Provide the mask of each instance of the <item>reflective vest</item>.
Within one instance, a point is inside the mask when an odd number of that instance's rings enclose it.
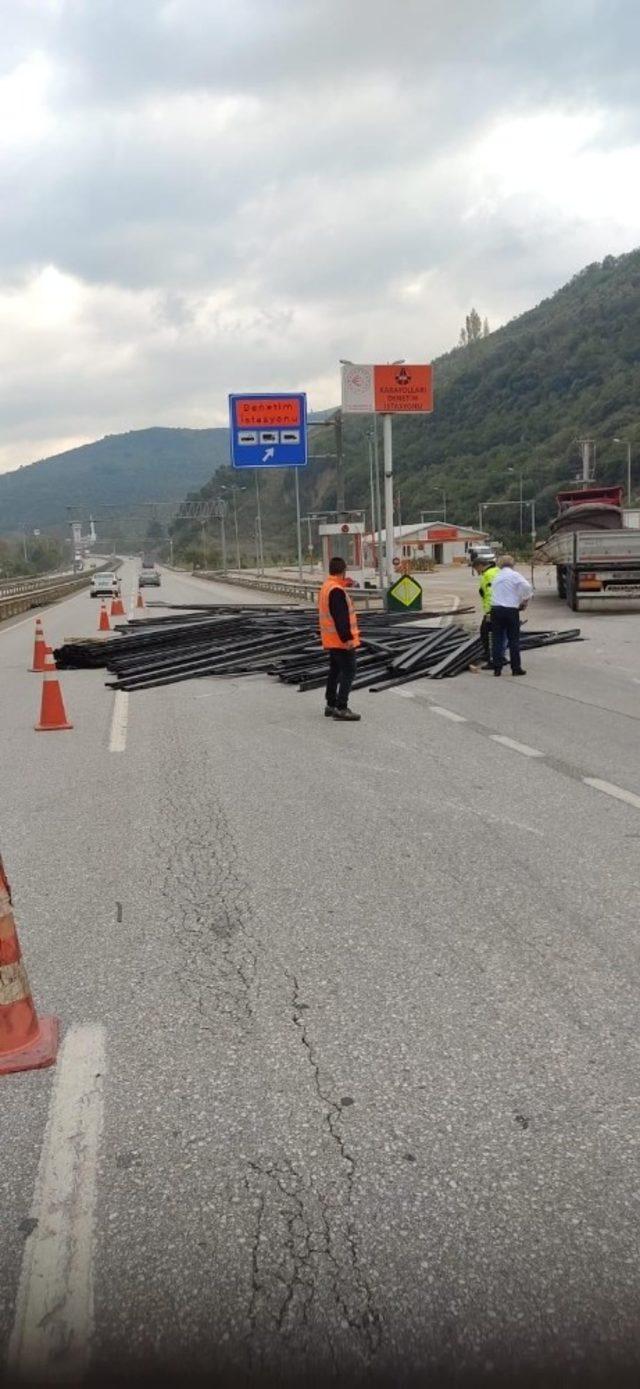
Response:
[[[486,614],[490,613],[492,602],[492,583],[496,576],[501,572],[497,565],[493,565],[484,570],[480,577],[479,586],[479,591],[482,602],[483,612]]]
[[[318,595],[318,604],[321,645],[326,649],[349,649],[359,646],[361,641],[356,614],[350,597],[343,583],[333,576],[329,576],[323,584]],[[330,593],[335,589],[340,589],[343,593],[348,607],[352,640],[347,643],[342,640],[338,634],[329,606]]]

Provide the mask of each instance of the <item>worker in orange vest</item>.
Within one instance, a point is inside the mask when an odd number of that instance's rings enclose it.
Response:
[[[348,708],[348,701],[356,670],[356,651],[361,642],[356,613],[346,587],[346,562],[338,556],[331,558],[329,565],[329,576],[321,587],[318,597],[320,635],[323,648],[329,652],[329,673],[326,688],[325,716],[344,721],[359,721],[361,716]]]

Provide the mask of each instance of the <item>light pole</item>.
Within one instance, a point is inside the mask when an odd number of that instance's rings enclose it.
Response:
[[[222,566],[223,574],[227,572],[226,532],[225,527],[226,503],[222,498],[217,504],[220,522],[221,534]]]
[[[256,497],[257,504],[256,531],[257,566],[261,574],[264,574],[264,560],[262,534],[262,525],[259,474],[259,469],[255,468],[255,475]]]
[[[523,472],[513,467],[508,467],[506,472],[518,476],[519,480],[519,532],[521,536],[523,533]]]
[[[247,487],[241,486],[222,484],[220,491],[230,491],[232,496],[236,557],[236,566],[239,571],[241,568],[241,559],[239,541],[238,519],[237,512],[237,493],[246,491]]]
[[[627,452],[627,505],[630,509],[632,500],[631,481],[631,442],[616,436],[613,441],[614,443],[621,444],[626,444]]]

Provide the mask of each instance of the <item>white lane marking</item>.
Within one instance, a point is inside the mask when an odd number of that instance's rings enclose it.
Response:
[[[467,721],[466,718],[454,712],[442,707],[434,705],[430,705],[431,710],[437,714],[454,722],[463,723]]]
[[[596,778],[584,777],[583,782],[587,785],[616,799],[640,809],[640,796],[606,781]]]
[[[528,757],[543,757],[545,754],[541,751],[521,743],[506,736],[493,734],[489,736],[492,740],[521,754]]]
[[[117,690],[115,694],[109,745],[109,752],[124,752],[126,748],[128,720],[128,691]]]
[[[400,697],[412,699],[414,698],[413,692],[399,689],[394,689],[390,692]]]
[[[93,1321],[93,1259],[97,1161],[103,1114],[103,1079],[105,1067],[105,1032],[101,1026],[80,1026],[69,1031],[60,1052],[30,1216],[35,1225],[25,1244],[8,1355],[9,1376],[42,1382],[78,1382],[88,1368]]]

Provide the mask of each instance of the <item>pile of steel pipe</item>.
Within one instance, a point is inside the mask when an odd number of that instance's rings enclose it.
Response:
[[[157,614],[120,625],[113,637],[102,641],[71,642],[53,652],[58,668],[105,667],[114,678],[107,682],[110,688],[130,691],[148,689],[206,676],[235,676],[266,673],[303,691],[319,688],[326,682],[327,658],[319,643],[316,611],[297,607],[202,605],[184,610],[176,606],[166,615]],[[375,693],[420,678],[438,679],[459,674],[483,658],[480,639],[459,626],[429,626],[423,613],[370,612],[358,616],[362,640],[354,689],[367,686]],[[581,639],[578,629],[565,632],[522,632],[522,650]]]

